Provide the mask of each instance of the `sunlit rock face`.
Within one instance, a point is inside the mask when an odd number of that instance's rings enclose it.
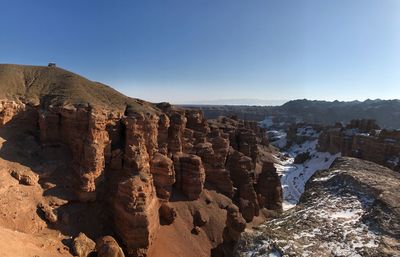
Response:
[[[130,256],[147,256],[147,252],[156,238],[160,225],[159,211],[161,204],[167,202],[172,198],[175,191],[185,196],[187,201],[194,201],[198,199],[207,185],[218,192],[232,198],[235,204],[227,215],[227,233],[224,237],[230,245],[237,240],[243,220],[249,222],[258,215],[260,208],[278,209],[281,203],[280,194],[276,190],[279,186],[274,179],[275,173],[264,171],[256,178],[255,168],[258,157],[257,144],[267,144],[266,138],[253,123],[230,120],[209,123],[204,118],[202,112],[194,110],[168,109],[160,113],[150,113],[136,112],[128,109],[124,112],[97,109],[87,105],[78,106],[66,105],[62,106],[33,107],[29,110],[36,114],[31,118],[36,120],[41,144],[46,145],[63,145],[69,150],[71,171],[67,176],[73,176],[76,183],[71,185],[79,202],[96,202],[106,200],[111,205],[110,212],[113,228],[121,245]],[[1,115],[4,124],[11,121],[15,115],[26,112],[25,106],[12,103],[3,103]]]
[[[92,201],[96,199],[96,185],[103,179],[105,164],[105,156],[109,155],[110,147],[109,149],[110,140],[106,128],[108,124],[114,122],[114,118],[110,118],[106,113],[95,111],[88,107],[76,108],[73,106],[65,106],[63,107],[50,107],[45,110],[40,110],[39,120],[40,132],[40,137],[43,144],[54,144],[61,143],[68,146],[72,154],[71,166],[73,170],[79,177],[79,184],[76,191],[78,196],[81,201]]]
[[[162,103],[156,105],[137,99],[128,98],[108,87],[55,67],[24,67],[12,66],[10,70],[17,70],[16,88],[25,94],[28,100],[18,96],[0,101],[0,127],[23,127],[30,132],[21,136],[29,135],[38,149],[46,149],[46,163],[38,162],[40,167],[51,166],[51,150],[62,157],[62,172],[60,176],[66,183],[59,187],[54,181],[41,182],[52,174],[46,171],[23,184],[68,192],[66,199],[56,199],[50,197],[53,226],[71,224],[71,216],[68,212],[70,205],[98,208],[101,215],[102,227],[115,236],[117,244],[107,239],[119,253],[118,243],[127,256],[147,256],[161,230],[159,212],[170,226],[174,226],[180,210],[174,206],[178,200],[185,203],[185,207],[202,214],[193,216],[197,221],[194,229],[204,247],[204,229],[209,241],[208,247],[223,244],[225,253],[231,253],[234,245],[247,223],[260,213],[260,208],[278,209],[280,201],[274,172],[261,171],[263,153],[259,151],[259,146],[268,147],[268,140],[264,131],[254,122],[225,118],[207,121],[200,110],[189,110]],[[26,91],[25,83],[32,80],[31,91]],[[36,158],[44,157],[35,152],[32,156]],[[209,213],[200,209],[211,207]],[[81,212],[74,216],[83,216]],[[99,238],[107,235],[99,234]],[[84,233],[90,235],[90,231]]]
[[[147,175],[138,175],[121,182],[120,182],[114,204],[114,215],[115,229],[118,235],[122,240],[123,244],[127,250],[129,256],[146,256],[147,250],[151,245],[156,236],[159,226],[159,215],[158,217],[159,202],[156,196],[155,190],[151,180],[145,177]]]
[[[175,175],[174,165],[172,160],[166,156],[160,153],[156,153],[151,161],[151,174],[152,174],[158,197],[162,199],[169,200],[172,192],[172,187],[176,180]]]
[[[0,101],[0,126],[4,125],[8,122],[16,115],[20,112],[24,111],[26,107],[25,104],[19,101],[1,100]]]

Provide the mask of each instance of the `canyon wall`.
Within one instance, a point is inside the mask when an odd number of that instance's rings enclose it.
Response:
[[[380,130],[374,121],[370,120],[352,120],[347,126],[343,126],[340,124],[336,124],[336,126],[325,129],[321,134],[319,138],[318,149],[321,151],[327,151],[331,153],[340,153],[344,156],[355,157],[371,161],[390,168],[397,171],[400,171],[400,131],[394,130]]]
[[[37,127],[40,143],[44,145],[65,145],[71,155],[69,166],[70,173],[64,175],[73,177],[76,199],[83,203],[104,201],[108,204],[113,230],[128,256],[147,256],[148,250],[154,242],[161,225],[159,215],[161,206],[179,195],[183,200],[188,202],[197,200],[206,188],[231,198],[233,203],[228,207],[220,207],[226,209],[226,228],[221,242],[214,242],[223,245],[225,254],[230,251],[226,246],[232,247],[245,226],[244,220],[250,223],[262,208],[280,211],[282,199],[280,182],[272,163],[264,163],[262,171],[256,172],[257,163],[262,163],[258,146],[268,147],[268,141],[264,132],[255,122],[224,118],[207,121],[201,111],[180,109],[166,104],[161,104],[149,111],[138,111],[128,106],[124,112],[93,107],[89,104],[79,105],[68,105],[28,106],[20,102],[2,101],[0,107],[0,126],[7,124],[17,115],[29,110],[37,113]]]

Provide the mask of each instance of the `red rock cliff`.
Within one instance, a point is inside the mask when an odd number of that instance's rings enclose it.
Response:
[[[35,95],[28,95],[33,101],[6,100],[0,101],[0,127],[5,125],[27,111],[35,113],[31,118],[42,145],[64,146],[68,151],[69,159],[66,176],[74,183],[70,185],[75,193],[74,201],[84,204],[98,203],[105,204],[113,232],[128,256],[147,256],[149,247],[153,244],[160,229],[159,209],[161,205],[174,200],[178,195],[180,200],[189,203],[198,201],[206,188],[233,199],[227,213],[224,203],[219,207],[225,218],[201,217],[201,224],[210,220],[221,223],[216,227],[227,226],[227,233],[222,237],[222,231],[213,244],[222,243],[223,237],[231,246],[245,226],[242,217],[248,222],[258,215],[260,208],[278,208],[281,200],[276,194],[276,188],[280,186],[270,175],[262,173],[258,178],[255,170],[260,158],[259,145],[268,146],[268,141],[263,130],[259,128],[256,122],[247,122],[226,118],[209,121],[205,120],[202,111],[180,109],[164,103],[155,105],[136,99],[130,99],[108,88],[57,68],[39,68],[32,87],[36,88]],[[59,85],[63,90],[57,91],[59,95],[48,95],[60,88],[53,88],[51,92],[36,81],[48,85]],[[21,90],[25,90],[24,81],[20,81]],[[257,184],[271,189],[257,189]],[[51,76],[42,82],[41,76]],[[260,203],[258,194],[265,200]],[[211,203],[213,199],[207,199],[207,204]]]

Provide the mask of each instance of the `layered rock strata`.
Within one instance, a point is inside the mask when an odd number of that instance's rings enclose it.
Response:
[[[334,127],[325,129],[319,138],[318,145],[318,149],[321,151],[327,151],[331,153],[340,153],[344,156],[356,157],[374,162],[385,166],[397,171],[400,171],[400,132],[395,130],[391,131],[379,129],[375,122],[371,120],[354,120],[346,126],[338,124]]]
[[[69,149],[71,158],[70,162],[71,174],[76,180],[75,189],[77,199],[82,202],[101,200],[103,189],[111,190],[108,197],[112,203],[112,214],[115,232],[129,256],[145,256],[157,233],[160,224],[159,211],[162,202],[168,202],[176,190],[186,196],[188,201],[197,200],[207,183],[219,192],[233,199],[246,221],[250,221],[259,214],[259,208],[278,208],[280,200],[275,194],[276,185],[269,182],[270,178],[262,172],[258,179],[254,170],[258,156],[257,144],[267,144],[266,138],[254,123],[237,121],[229,119],[207,123],[200,111],[193,110],[187,111],[170,107],[157,113],[145,113],[132,111],[128,108],[123,112],[99,110],[89,105],[67,105],[63,106],[32,107],[38,114],[38,127],[40,134],[40,140],[43,145],[65,145]],[[6,124],[16,115],[26,109],[24,104],[3,104],[2,119]],[[270,188],[257,192],[255,184]]]
[[[0,128],[17,121],[18,116],[30,116],[24,121],[32,123],[32,130],[43,148],[50,146],[56,149],[67,149],[64,156],[68,161],[67,174],[62,174],[72,182],[67,186],[73,189],[74,195],[67,200],[84,204],[100,203],[106,206],[108,218],[113,232],[127,256],[147,256],[149,248],[154,242],[160,227],[160,213],[166,222],[172,225],[177,213],[171,208],[167,208],[169,201],[180,200],[189,202],[198,200],[205,188],[215,191],[232,199],[234,203],[226,212],[226,206],[220,207],[226,218],[227,233],[223,240],[233,243],[242,230],[245,223],[242,217],[248,222],[258,215],[260,208],[278,208],[280,200],[275,194],[275,190],[278,185],[270,182],[270,176],[262,173],[259,177],[255,169],[260,159],[258,145],[268,146],[268,140],[265,131],[259,128],[257,123],[226,118],[208,121],[204,117],[202,111],[180,109],[165,103],[155,105],[136,99],[130,99],[108,88],[57,68],[52,69],[40,68],[34,81],[41,81],[42,77],[54,72],[54,76],[44,82],[49,87],[56,84],[59,95],[48,95],[48,88],[35,83],[31,86],[36,90],[34,96],[25,91],[30,100],[0,100]],[[208,221],[201,211],[194,215],[197,228],[205,225]],[[80,93],[70,92],[72,96],[67,98],[71,87],[86,96],[89,101],[85,102]],[[257,184],[272,188],[269,190],[257,190]],[[54,219],[55,226],[60,221]],[[259,194],[264,198],[261,202]]]

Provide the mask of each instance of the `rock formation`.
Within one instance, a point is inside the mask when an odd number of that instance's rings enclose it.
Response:
[[[321,151],[327,151],[331,153],[340,153],[344,156],[356,157],[377,163],[398,171],[400,170],[400,132],[396,131],[380,130],[374,121],[370,120],[354,120],[345,127],[340,125],[325,129],[319,138],[318,149]]]
[[[254,171],[252,171],[252,163],[251,158],[246,156],[242,153],[238,151],[232,149],[227,163],[228,169],[230,170],[233,183],[237,190],[235,197],[241,212],[245,220],[249,223],[253,218],[259,214],[259,207],[256,193],[254,187]]]
[[[73,247],[75,254],[79,257],[87,257],[95,250],[95,246],[96,246],[95,242],[89,238],[83,233],[81,233],[74,239],[73,243]]]
[[[268,162],[264,162],[262,169],[262,171],[257,180],[256,190],[258,194],[258,201],[260,208],[266,208],[270,210],[274,210],[281,211],[282,209],[282,188],[281,184],[280,179],[274,166],[274,163]]]
[[[233,256],[234,247],[238,241],[242,232],[246,229],[246,222],[242,216],[237,206],[233,204],[227,207],[227,215],[226,226],[223,233],[223,237],[222,254],[221,255],[226,257]]]
[[[18,102],[14,101],[6,100],[1,100],[0,103],[0,126],[5,124],[8,122],[16,115],[21,111],[23,111],[25,108],[25,104],[19,101]]]
[[[5,129],[21,115],[30,116],[24,120],[31,125],[30,135],[34,135],[39,145],[36,155],[44,160],[37,166],[44,169],[53,164],[47,151],[59,151],[64,161],[62,180],[66,185],[58,186],[55,180],[47,179],[52,176],[46,171],[39,175],[39,179],[24,179],[24,175],[14,174],[24,184],[37,183],[46,190],[56,193],[61,190],[69,190],[67,199],[57,200],[53,197],[46,198],[51,204],[39,205],[49,223],[68,231],[72,229],[73,216],[79,216],[68,208],[75,204],[84,210],[96,205],[103,214],[97,218],[104,223],[104,230],[113,232],[127,256],[146,256],[157,236],[161,225],[174,225],[178,213],[167,203],[178,199],[195,206],[207,188],[232,199],[234,203],[221,204],[219,214],[224,216],[213,217],[201,210],[193,211],[193,225],[201,238],[202,229],[210,223],[223,220],[226,224],[227,230],[224,240],[232,245],[245,226],[242,216],[248,222],[258,215],[260,208],[279,209],[281,199],[277,189],[280,185],[273,172],[263,171],[258,178],[256,168],[262,160],[259,146],[268,147],[268,140],[263,129],[259,128],[257,123],[226,118],[207,121],[200,110],[187,110],[164,103],[155,105],[141,100],[129,98],[99,83],[93,82],[59,68],[14,66],[0,66],[1,76],[8,74],[17,78],[14,85],[4,83],[1,87],[17,88],[18,94],[25,96],[17,99],[16,94],[0,102],[0,129]],[[98,247],[105,257],[106,248],[114,249],[110,256],[118,256],[116,244],[111,240],[103,238]],[[222,234],[214,237],[214,231],[209,235],[214,244],[222,243]],[[31,81],[30,91],[25,91],[25,81]],[[101,238],[103,232],[92,232]],[[160,214],[165,223],[160,225]],[[256,190],[256,185],[264,187]],[[57,216],[58,212],[61,216],[61,222]],[[62,224],[69,224],[67,229]],[[230,205],[226,214],[225,208]]]
[[[109,236],[106,236],[99,238],[96,243],[96,250],[98,257],[125,257],[125,256],[122,250],[119,246],[117,242],[113,237]]]
[[[146,256],[146,251],[151,244],[155,237],[159,226],[159,215],[158,211],[159,207],[159,203],[156,197],[155,190],[150,178],[144,177],[147,175],[138,175],[121,182],[118,187],[118,191],[116,196],[114,213],[115,231],[122,240],[123,244],[127,250],[128,256]]]
[[[174,156],[174,164],[176,171],[176,184],[175,186],[187,196],[189,200],[196,200],[199,196],[203,189],[204,185],[205,177],[205,173],[201,158],[199,156],[188,154],[179,154]]]
[[[169,200],[172,192],[172,186],[175,182],[175,173],[173,161],[165,155],[158,153],[156,153],[150,163],[151,169],[151,174],[152,174],[158,197],[162,199]]]

